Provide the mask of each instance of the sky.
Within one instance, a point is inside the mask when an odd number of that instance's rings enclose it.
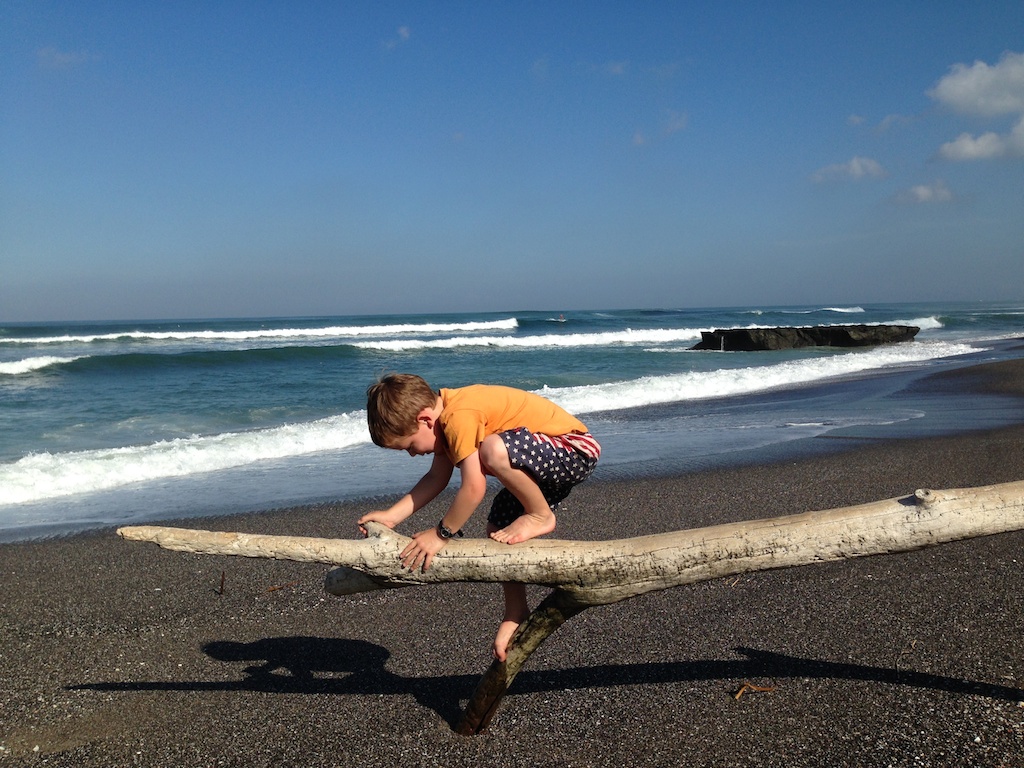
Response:
[[[1024,9],[1019,0],[872,2],[386,2],[61,2],[6,0],[0,5],[0,322],[686,307],[1024,299]]]

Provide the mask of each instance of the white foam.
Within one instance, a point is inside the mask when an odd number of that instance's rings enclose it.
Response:
[[[513,330],[519,326],[515,317],[501,320],[457,323],[412,323],[406,324],[354,326],[333,326],[314,328],[283,328],[279,329],[168,331],[131,331],[86,335],[68,335],[45,337],[13,337],[0,339],[1,343],[18,344],[40,344],[89,343],[107,341],[251,341],[260,340],[346,338],[371,336],[428,335],[443,333],[474,333],[499,330]]]
[[[257,462],[343,448],[369,442],[365,412],[357,412],[305,423],[285,425],[268,429],[167,440],[147,445],[54,454],[46,453],[32,454],[10,464],[0,465],[0,505],[18,504],[71,495],[105,490],[135,483],[203,473],[247,465]]]
[[[937,317],[931,316],[905,320],[895,320],[888,324],[899,325],[908,325],[915,326],[923,330],[936,330],[944,327],[943,323]]]
[[[912,319],[877,321],[861,323],[857,325],[873,326],[902,325],[915,326],[922,330],[933,330],[943,328],[944,325],[939,318],[931,316]],[[795,326],[804,328],[817,327],[844,327],[851,324],[847,322],[837,322],[833,323],[816,323],[812,325],[803,325]],[[777,325],[749,324],[745,326],[727,326],[731,329],[769,329],[778,327]],[[808,310],[806,311],[789,311],[785,314],[811,314],[820,310]],[[837,309],[828,311],[843,311]]]
[[[354,342],[352,346],[364,349],[393,352],[433,349],[449,349],[473,347],[516,348],[564,348],[644,344],[669,344],[700,339],[702,331],[713,330],[696,328],[656,329],[628,329],[601,333],[583,334],[549,334],[529,336],[495,336],[491,335],[450,337],[437,339],[384,339]],[[927,330],[942,328],[942,323],[936,318],[931,317],[905,321],[896,321],[896,324],[914,325]],[[775,326],[749,324],[730,328],[763,329]],[[867,325],[882,325],[885,323],[871,323]]]
[[[32,372],[53,366],[72,362],[80,358],[80,356],[70,357],[42,356],[35,356],[16,361],[0,363],[0,375],[19,375]]]
[[[848,314],[857,313],[864,313],[865,309],[859,306],[851,307],[826,307],[806,309],[788,309],[768,310],[782,314],[814,314],[820,312],[831,312]],[[762,313],[759,309],[756,314]]]
[[[452,337],[441,339],[400,339],[356,342],[352,345],[360,348],[394,352],[427,349],[445,349],[477,346],[519,348],[584,347],[660,343],[669,343],[700,338],[700,329],[626,329],[621,331],[587,334],[550,334],[518,337],[512,336],[492,336]]]
[[[258,430],[167,440],[148,445],[53,454],[33,454],[0,467],[0,506],[30,502],[107,490],[135,483],[199,474],[249,465],[260,461],[366,445],[370,442],[364,411],[356,411],[325,419]],[[791,361],[765,366],[644,377],[629,381],[565,388],[544,388],[538,392],[577,414],[619,410],[657,404],[734,396],[806,384],[882,368],[914,364],[933,359],[977,352],[977,347],[945,342],[916,342]]]
[[[978,352],[974,346],[944,342],[920,342],[873,348],[867,351],[846,352],[819,358],[788,361],[776,365],[654,376],[628,381],[563,388],[545,388],[539,392],[573,413],[581,414],[600,411],[620,410],[650,405],[742,395],[816,382],[881,368],[912,364],[934,359]]]

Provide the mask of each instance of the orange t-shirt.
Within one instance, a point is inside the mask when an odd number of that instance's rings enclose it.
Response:
[[[588,431],[583,423],[556,404],[536,394],[509,387],[493,385],[472,385],[467,387],[440,390],[443,407],[438,419],[446,442],[446,453],[456,466],[477,450],[486,436],[523,426],[534,433],[556,436],[573,433],[584,433]]]

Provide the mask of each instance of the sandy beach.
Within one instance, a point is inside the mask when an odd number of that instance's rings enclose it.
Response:
[[[0,546],[0,764],[74,766],[797,766],[1024,765],[1024,532],[998,535],[914,552],[767,572],[673,589],[585,612],[552,636],[520,674],[487,734],[459,737],[452,729],[489,660],[489,645],[500,611],[500,591],[492,585],[455,584],[336,598],[323,593],[325,566],[181,554],[123,540],[106,530],[67,538]],[[934,438],[851,440],[822,456],[662,478],[596,480],[575,490],[559,515],[558,539],[607,539],[844,506],[939,489],[1024,480],[1024,406],[1020,426]],[[383,503],[370,501],[183,522],[187,527],[353,538],[358,514]],[[928,385],[984,389],[1024,397],[1024,359],[948,373]],[[410,532],[437,520],[441,499],[406,526]],[[482,536],[484,514],[477,513],[466,535]],[[733,698],[744,682],[769,689]]]

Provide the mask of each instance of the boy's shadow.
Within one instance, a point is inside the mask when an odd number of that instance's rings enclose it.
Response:
[[[472,692],[475,676],[408,678],[393,674],[385,668],[390,652],[381,646],[362,640],[297,636],[293,637],[267,638],[247,643],[229,641],[213,641],[202,646],[202,650],[213,659],[226,662],[258,662],[244,668],[245,677],[237,682],[237,689],[275,692],[348,694],[411,694],[421,705],[431,708],[451,724],[461,716],[459,697],[467,698]]]
[[[429,677],[402,677],[385,669],[390,653],[381,646],[361,640],[295,636],[263,639],[252,642],[212,641],[201,648],[212,659],[228,663],[248,663],[240,680],[216,680],[90,683],[71,687],[77,690],[131,691],[151,690],[221,691],[225,690],[346,695],[412,695],[418,703],[435,711],[454,728],[462,717],[462,703],[471,696],[484,671],[479,674]],[[785,678],[822,678],[869,681],[1017,701],[1024,692],[1018,688],[883,667],[813,660],[747,648],[736,648],[742,659],[602,665],[556,670],[523,671],[515,680],[508,695],[610,686],[717,680],[759,680]]]
[[[215,660],[227,662],[263,662],[245,668],[244,672],[257,688],[286,680],[293,680],[295,685],[306,688],[315,684],[315,680],[329,675],[362,674],[384,671],[384,665],[391,654],[382,647],[366,641],[298,636],[300,637],[268,638],[246,643],[231,641],[213,641],[202,646],[202,651]]]

